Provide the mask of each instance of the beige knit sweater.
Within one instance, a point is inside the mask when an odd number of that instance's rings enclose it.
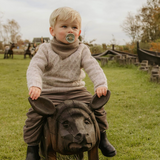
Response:
[[[85,78],[85,72],[87,73],[94,85],[94,89],[95,91],[97,87],[104,86],[108,88],[107,84],[107,80],[105,75],[103,71],[96,60],[92,57],[90,52],[87,46],[83,44],[80,44],[79,47],[76,52],[71,55],[65,59],[63,60],[53,51],[50,43],[45,43],[41,45],[36,55],[32,58],[27,71],[27,80],[28,90],[31,86],[35,86],[41,88],[42,91],[50,91],[54,93],[70,91],[84,88],[85,84],[86,83],[82,80]],[[84,71],[82,69],[83,67]]]

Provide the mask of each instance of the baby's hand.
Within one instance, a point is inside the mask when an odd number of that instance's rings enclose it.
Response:
[[[107,94],[107,88],[105,87],[99,87],[96,89],[96,93],[99,98],[103,95],[106,96]]]
[[[41,93],[41,89],[37,87],[33,86],[31,88],[30,86],[29,93],[29,94],[32,100],[36,100],[40,95]]]

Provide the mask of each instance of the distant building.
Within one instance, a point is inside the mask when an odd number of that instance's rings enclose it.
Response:
[[[41,42],[41,39],[43,38],[44,43],[45,42],[49,42],[50,40],[50,38],[48,37],[40,37],[38,38],[34,38],[32,42],[38,44],[42,43]]]

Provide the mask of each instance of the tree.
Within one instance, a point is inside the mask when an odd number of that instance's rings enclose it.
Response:
[[[132,40],[133,43],[134,41],[139,39],[140,29],[139,17],[137,16],[135,16],[129,12],[126,18],[121,26],[122,29]]]
[[[2,35],[3,37],[2,31],[3,29],[2,24],[2,20],[1,20],[3,16],[3,14],[4,13],[0,12],[0,41],[2,41],[3,40]]]
[[[113,45],[118,45],[119,43],[115,38],[113,34],[112,35],[112,39],[110,40],[110,44]]]
[[[25,43],[27,44],[31,42],[27,39],[25,39],[24,42]]]
[[[22,40],[20,35],[16,37],[17,45],[18,46],[20,47],[21,46],[24,44],[24,41]]]
[[[7,40],[11,42],[17,42],[17,39],[20,39],[21,35],[20,34],[20,27],[18,23],[14,20],[8,20],[8,23],[5,25],[3,25],[4,30]]]
[[[141,22],[141,30],[142,32],[141,37],[141,41],[143,42],[147,42],[154,41],[159,38],[160,38],[160,22],[159,18],[160,12],[160,0],[147,0],[147,4],[142,7],[139,11],[138,15],[137,15],[139,18]]]
[[[135,16],[133,14],[129,13],[121,26],[123,30],[128,36],[132,38],[132,42],[136,40],[141,40],[142,42],[146,42],[155,41],[156,39],[160,39],[160,0],[147,0],[147,3],[140,8],[138,12]]]
[[[5,43],[13,42],[16,43],[18,39],[19,40],[21,39],[20,28],[19,24],[13,19],[11,20],[7,20],[7,23],[5,24],[2,23],[1,19],[0,20],[0,38],[1,38],[0,40],[4,42]],[[1,18],[2,18],[2,14],[0,12],[0,18]]]

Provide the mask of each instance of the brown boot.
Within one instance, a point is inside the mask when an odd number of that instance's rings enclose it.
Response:
[[[37,145],[35,146],[28,146],[27,151],[27,155],[26,160],[40,160],[39,151],[39,146]]]
[[[114,147],[112,146],[108,140],[106,135],[106,131],[102,132],[100,134],[100,139],[99,148],[104,156],[108,157],[112,157],[116,155],[116,151]]]

